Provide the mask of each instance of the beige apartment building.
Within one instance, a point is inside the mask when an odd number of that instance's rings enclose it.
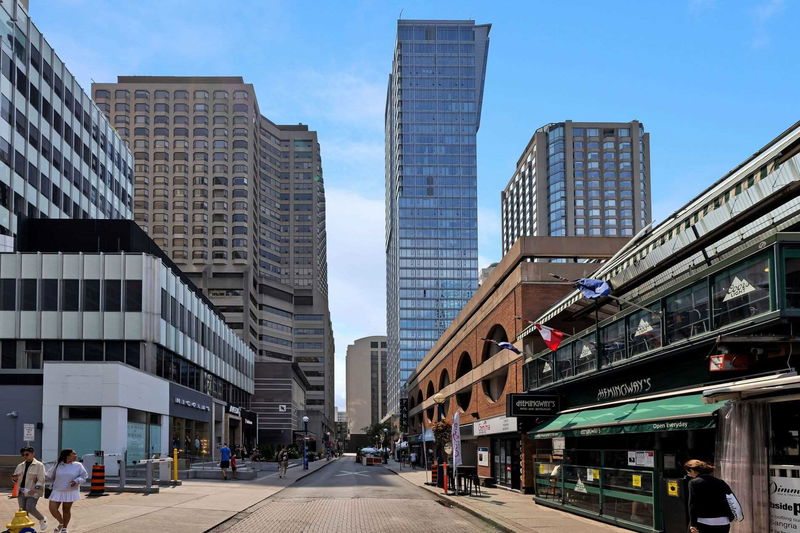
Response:
[[[255,393],[247,407],[258,413],[259,442],[287,444],[296,439],[304,415],[311,417],[309,428],[319,446],[335,428],[333,393],[333,341],[328,302],[324,185],[317,133],[304,125],[277,125],[261,114],[253,85],[238,77],[119,76],[116,83],[93,83],[94,100],[134,153],[134,219],[212,301],[224,315],[226,322],[246,340],[257,354]],[[309,382],[302,409],[288,388],[282,396],[275,393],[286,387],[274,374],[275,364],[297,365],[283,374],[290,376],[299,367]]]
[[[356,447],[369,445],[363,428],[379,422],[386,413],[387,390],[386,383],[386,366],[387,340],[386,336],[371,336],[355,340],[347,349],[346,360],[346,412],[349,437],[348,450],[352,451]]]

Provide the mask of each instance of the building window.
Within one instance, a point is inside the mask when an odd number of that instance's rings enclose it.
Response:
[[[37,279],[23,279],[21,282],[21,311],[36,311],[37,293]]]
[[[709,307],[707,283],[703,282],[669,296],[665,300],[665,309],[666,339],[667,343],[677,342],[708,331]]]
[[[642,353],[661,347],[661,319],[656,308],[651,308],[650,312],[642,310],[631,314],[627,317],[629,337],[629,357]]]
[[[603,350],[603,367],[626,358],[625,335],[625,320],[619,320],[601,329],[601,343]]]
[[[125,312],[141,312],[142,308],[142,280],[125,280],[125,292],[124,296],[125,300]]]
[[[104,280],[103,310],[109,312],[119,312],[121,309],[121,280]]]
[[[763,255],[738,265],[721,273],[714,277],[713,288],[713,320],[715,329],[731,323],[770,311],[770,262],[767,256]]]
[[[83,311],[100,311],[100,280],[83,280]]]
[[[41,311],[58,311],[58,279],[41,279]]]
[[[62,311],[79,311],[79,280],[66,279],[62,281]]]
[[[16,310],[16,279],[0,279],[0,311],[12,311]]]

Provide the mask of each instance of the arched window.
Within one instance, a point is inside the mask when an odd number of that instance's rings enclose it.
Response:
[[[501,325],[497,324],[491,328],[486,338],[489,340],[484,341],[484,343],[481,362],[484,362],[502,350],[495,342],[505,342],[509,341],[507,335],[504,329]]]

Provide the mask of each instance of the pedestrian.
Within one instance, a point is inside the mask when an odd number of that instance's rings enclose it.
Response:
[[[188,435],[188,433],[185,437],[184,444],[184,451],[188,456],[191,452],[191,441]],[[177,442],[177,438],[176,436],[176,440]]]
[[[278,452],[279,472],[279,478],[285,478],[287,474],[289,458],[289,454],[287,449],[285,446]]]
[[[38,498],[42,495],[46,476],[44,464],[35,458],[35,450],[31,447],[23,447],[20,451],[23,461],[16,468],[12,476],[12,480],[18,485],[19,489],[18,500],[20,509],[39,520],[41,532],[45,530],[47,526],[47,520],[37,509]]]
[[[198,436],[196,436],[194,440],[195,452],[196,455],[199,456],[201,455],[201,442]],[[187,441],[188,439],[188,434],[187,436]]]
[[[410,455],[410,461],[412,469],[414,469],[416,468],[417,458],[417,453],[415,452],[411,452]]]
[[[52,481],[52,490],[49,500],[49,510],[51,515],[58,520],[58,527],[54,530],[60,533],[68,533],[67,528],[71,519],[71,509],[74,502],[80,500],[80,484],[86,481],[88,475],[83,465],[76,461],[77,453],[72,449],[65,449],[60,452],[57,463],[46,475],[46,479]]]
[[[223,477],[223,480],[227,480],[227,471],[230,466],[230,462],[232,454],[231,449],[227,445],[227,443],[223,443],[222,447],[220,449],[220,466]]]
[[[691,533],[728,533],[730,529],[730,523],[736,516],[731,508],[728,496],[734,494],[726,482],[711,475],[714,467],[708,463],[694,459],[686,462],[684,466],[688,475],[691,479],[688,484],[688,496],[689,524]],[[733,500],[738,504],[733,495]]]
[[[238,479],[237,474],[237,454],[235,451],[231,456],[230,461],[230,465],[232,473],[232,478],[234,479]]]

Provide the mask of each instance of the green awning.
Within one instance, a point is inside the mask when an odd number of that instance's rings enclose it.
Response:
[[[663,431],[675,431],[712,428],[716,426],[714,412],[722,406],[703,403],[701,394],[696,394],[623,404],[597,409],[589,409],[562,414],[530,431],[527,436],[537,439],[543,439],[566,436],[583,436],[626,433],[637,433]]]

